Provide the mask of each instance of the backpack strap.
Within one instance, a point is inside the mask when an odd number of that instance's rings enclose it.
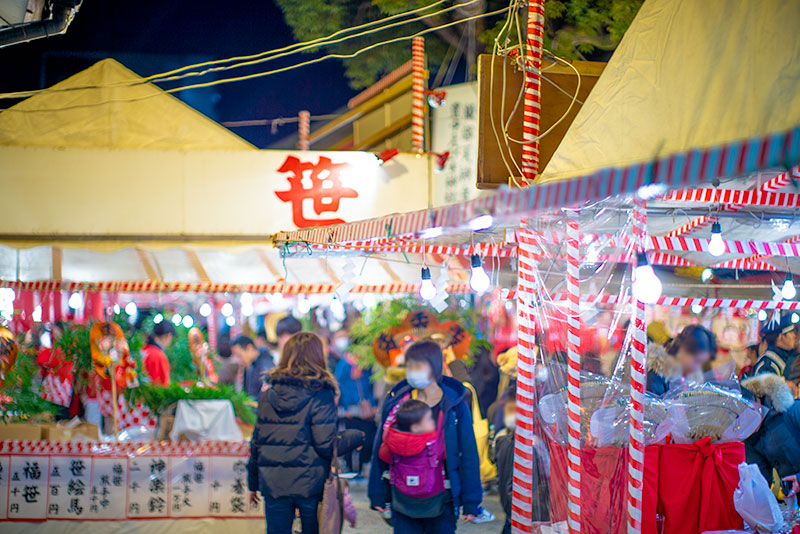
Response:
[[[383,425],[383,432],[384,438],[386,433],[396,420],[396,413],[400,405],[404,402],[410,398],[410,394],[406,394],[397,402],[388,415]]]

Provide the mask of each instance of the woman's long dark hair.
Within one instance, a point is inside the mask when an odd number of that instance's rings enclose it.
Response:
[[[681,348],[690,354],[695,355],[702,352],[709,352],[711,361],[715,359],[717,350],[717,343],[714,334],[704,327],[697,325],[689,325],[682,330],[667,346],[667,351],[670,355],[675,356]]]
[[[322,339],[316,334],[308,332],[299,332],[290,337],[285,344],[278,366],[271,373],[272,378],[287,377],[302,379],[314,379],[330,383],[338,396],[339,393],[338,385],[334,377],[328,370],[326,366],[325,349]]]
[[[155,345],[156,343],[155,338],[168,334],[175,335],[176,331],[175,327],[168,320],[163,320],[154,326],[153,330],[148,337],[146,343],[150,345]]]

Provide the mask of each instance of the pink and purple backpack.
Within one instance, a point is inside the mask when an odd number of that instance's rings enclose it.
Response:
[[[427,498],[437,495],[445,490],[445,448],[443,422],[443,414],[440,412],[437,423],[437,430],[435,439],[428,442],[422,452],[412,456],[404,456],[393,454],[390,466],[390,484],[404,495],[416,498]],[[384,436],[394,422],[396,409],[406,399],[403,399],[390,414],[384,426]]]

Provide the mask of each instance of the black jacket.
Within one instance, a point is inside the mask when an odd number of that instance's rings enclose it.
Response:
[[[258,405],[258,418],[251,441],[251,451],[248,466],[248,484],[251,491],[260,491],[262,495],[272,498],[289,497],[309,498],[322,495],[324,484],[330,469],[337,424],[337,414],[334,396],[334,385],[326,381],[281,377],[271,379],[271,387],[262,393]]]
[[[493,441],[490,453],[490,458],[497,467],[498,483],[498,490],[500,502],[507,517],[511,517],[513,475],[514,443],[514,433],[508,433],[507,429],[503,429],[498,434]]]

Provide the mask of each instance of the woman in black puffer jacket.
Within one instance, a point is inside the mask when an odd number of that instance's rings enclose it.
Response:
[[[335,439],[339,441],[339,453],[343,454],[361,445],[363,433],[349,430],[337,438],[337,414],[336,401],[339,393],[337,384],[325,365],[324,347],[320,338],[312,333],[300,332],[291,337],[285,345],[279,366],[272,371],[269,381],[270,387],[262,393],[258,405],[258,419],[251,441],[251,452],[248,467],[248,480],[252,502],[258,502],[257,491],[264,495],[268,534],[290,534],[295,514],[299,510],[303,534],[318,534],[317,508],[322,496],[325,481],[330,471]]]

